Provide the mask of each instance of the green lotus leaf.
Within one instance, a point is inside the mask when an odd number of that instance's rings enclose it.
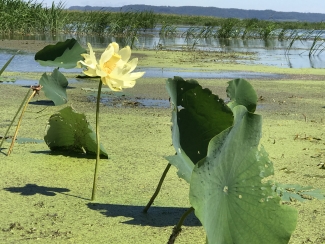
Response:
[[[59,42],[54,45],[48,45],[41,50],[35,54],[35,60],[41,64],[42,66],[46,66],[64,68],[68,69],[76,67],[78,61],[82,59],[81,54],[87,53],[86,49],[82,48],[78,42],[73,37],[72,39],[68,39],[64,42]]]
[[[88,122],[85,115],[78,113],[70,106],[65,108],[64,108],[57,113],[52,115],[49,120],[46,133],[44,140],[51,150],[56,151],[65,151],[79,153],[85,152],[89,154],[96,154],[97,148],[96,137],[95,133]],[[107,153],[101,144],[100,146],[100,155],[107,157]]]
[[[247,81],[243,79],[235,79],[233,80],[228,82],[227,93],[227,95],[230,99],[230,103],[229,101],[228,106],[232,109],[238,105],[242,105],[246,107],[248,111],[254,113],[256,109],[257,101],[257,95],[254,89],[251,84]]]
[[[170,97],[171,103],[173,107],[172,116],[172,139],[177,155],[167,157],[171,164],[177,167],[179,176],[189,182],[194,164],[206,156],[209,140],[233,124],[233,117],[232,112],[217,95],[215,95],[208,89],[203,89],[196,80],[185,80],[180,77],[174,77],[174,79],[168,79],[166,83],[166,87]]]
[[[64,75],[57,69],[54,69],[51,75],[50,76],[45,73],[42,76],[39,81],[40,86],[41,85],[46,97],[52,100],[56,106],[61,105],[67,103],[68,99],[67,98],[66,88],[68,85],[68,81]]]
[[[239,105],[233,108],[235,119],[234,125],[213,138],[209,144],[207,157],[194,166],[190,184],[190,201],[195,210],[195,214],[200,220],[206,232],[208,243],[237,244],[253,244],[288,243],[291,235],[295,228],[297,219],[297,211],[293,208],[280,204],[280,198],[269,182],[264,183],[264,178],[273,174],[273,165],[263,147],[259,148],[262,120],[261,116],[249,113],[245,106]]]

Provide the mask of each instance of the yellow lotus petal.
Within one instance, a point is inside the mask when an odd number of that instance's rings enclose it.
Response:
[[[136,67],[137,65],[138,60],[136,57],[134,60],[133,58],[130,62],[126,63],[122,66],[117,63],[117,65],[115,69],[110,73],[110,76],[119,77],[117,76],[125,75],[132,72]]]
[[[138,58],[134,58],[126,64],[124,68],[123,66],[123,72],[128,73],[132,72],[136,67],[138,63]]]
[[[92,69],[85,69],[87,70],[83,70],[83,73],[87,75],[87,76],[91,76],[92,77],[98,76],[96,72],[96,70]]]
[[[124,47],[124,48],[120,50],[118,54],[121,56],[121,60],[125,63],[127,63],[131,56],[131,50],[129,46],[128,46]]]
[[[123,75],[117,74],[113,74],[113,73],[109,75],[111,79],[118,80],[135,80],[140,78],[146,73],[144,72],[135,72],[133,73],[128,73]]]
[[[112,47],[108,48],[103,52],[99,61],[100,66],[101,66],[111,58],[114,53],[114,49],[115,48]]]
[[[80,64],[87,67],[88,68],[96,69],[94,68],[96,68],[96,64],[94,63],[92,63],[88,61],[89,62],[83,61],[78,61],[78,64]]]
[[[103,83],[104,84],[108,86],[112,91],[120,91],[123,89],[120,87],[116,87],[116,83],[115,82],[111,82],[113,81],[108,77],[102,77],[101,79]]]
[[[119,44],[115,42],[113,42],[109,44],[107,48],[108,49],[113,48],[114,49],[114,53],[118,53],[119,51]]]
[[[95,51],[94,53],[92,47],[90,43],[88,43],[89,52],[89,56],[88,54],[83,55],[87,57],[87,61],[89,59],[90,61],[97,64],[97,61],[95,55]]]
[[[144,72],[134,72],[129,74],[128,74],[131,80],[135,80],[140,78],[146,73]]]
[[[130,88],[135,87],[133,86],[137,83],[136,82],[135,80],[127,80],[129,81],[124,81],[123,84],[123,88]]]
[[[101,77],[106,77],[108,74],[104,71],[102,69],[100,65],[97,65],[96,68],[96,74]]]

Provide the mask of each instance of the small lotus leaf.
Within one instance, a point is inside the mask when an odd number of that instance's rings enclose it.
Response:
[[[65,108],[64,108],[57,113],[52,115],[49,120],[49,122],[44,140],[51,150],[74,152],[84,152],[91,154],[96,154],[97,148],[96,137],[95,133],[88,122],[85,115],[78,113],[70,106]],[[107,157],[107,153],[101,144],[100,149],[100,154]]]
[[[247,81],[243,79],[235,79],[233,80],[228,82],[227,92],[227,96],[232,100],[228,103],[228,106],[232,109],[238,105],[242,105],[246,107],[248,111],[254,113],[256,109],[257,101],[257,95],[254,89],[251,84]]]
[[[86,49],[82,48],[78,42],[73,37],[72,39],[68,39],[64,42],[59,42],[54,45],[48,45],[38,52],[37,52],[35,56],[35,60],[41,64],[41,65],[46,66],[64,68],[68,69],[76,67],[78,61],[82,59],[81,54],[86,53]]]
[[[41,85],[46,97],[52,100],[56,106],[61,105],[67,103],[67,97],[66,88],[68,85],[68,81],[64,75],[57,69],[54,69],[51,75],[52,76],[50,76],[45,73],[42,76],[39,81],[40,86]]]

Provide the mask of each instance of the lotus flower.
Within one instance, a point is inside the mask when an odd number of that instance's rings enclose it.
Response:
[[[82,54],[84,60],[78,62],[79,67],[83,66],[87,68],[83,71],[86,75],[94,77],[95,76],[100,76],[103,83],[108,86],[111,90],[116,91],[120,91],[124,88],[130,88],[134,86],[137,79],[143,76],[145,72],[140,72],[130,73],[136,68],[138,61],[137,57],[129,61],[131,54],[131,50],[129,46],[127,46],[120,50],[119,45],[115,42],[111,43],[108,46],[102,54],[98,63],[92,48],[91,44],[88,43],[89,50],[89,54]]]

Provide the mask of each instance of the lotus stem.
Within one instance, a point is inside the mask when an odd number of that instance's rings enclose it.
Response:
[[[174,226],[173,231],[171,235],[167,244],[174,244],[177,237],[181,231],[181,226],[182,226],[184,221],[188,215],[192,212],[193,212],[194,208],[192,207],[188,209],[181,217],[179,221],[175,227]]]
[[[161,188],[163,182],[166,176],[169,169],[170,169],[171,165],[169,162],[165,169],[163,173],[157,186],[156,190],[150,200],[146,206],[143,211],[143,213],[147,213],[148,210],[154,201],[158,194]]]
[[[94,174],[93,184],[93,188],[92,192],[91,201],[94,201],[95,199],[96,193],[97,187],[96,189],[97,181],[98,166],[100,159],[100,146],[99,127],[99,108],[101,92],[102,84],[102,80],[100,80],[98,88],[97,100],[96,107],[96,139],[97,147],[96,160]]]
[[[37,90],[33,90],[33,92],[28,99],[24,106],[19,119],[14,136],[13,136],[11,144],[8,151],[7,156],[9,156],[11,154],[16,138],[18,134],[18,132],[22,119],[24,113],[27,107],[27,106],[32,98],[33,98],[38,91]],[[26,100],[27,95],[28,97],[29,92],[28,92],[24,100]],[[19,110],[21,109],[20,107]]]
[[[29,88],[28,91],[25,96],[16,113],[5,133],[1,141],[0,146],[0,151],[1,149],[1,148],[5,139],[7,138],[7,135],[15,120],[22,108],[25,102],[26,101],[31,90]]]

